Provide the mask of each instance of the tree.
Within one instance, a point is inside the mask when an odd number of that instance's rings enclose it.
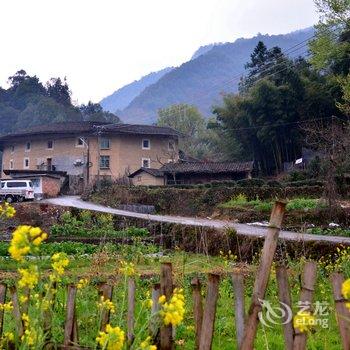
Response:
[[[80,110],[84,119],[85,120],[99,122],[117,123],[121,123],[121,121],[119,117],[112,113],[104,111],[102,107],[99,103],[94,103],[90,101],[89,101],[87,105],[82,104],[80,107]]]
[[[316,69],[327,75],[329,80],[333,81],[334,86],[338,88],[337,105],[342,112],[350,116],[350,97],[349,93],[350,89],[350,59],[350,0],[314,0],[320,15],[320,20],[316,28],[316,37],[310,44],[310,48],[312,53],[311,62]]]
[[[57,102],[65,106],[71,106],[71,93],[65,78],[63,83],[59,77],[57,78],[51,78],[48,83],[47,81],[46,87],[48,96],[52,98]]]
[[[186,154],[194,157],[205,158],[208,154],[208,144],[206,144],[207,131],[206,126],[206,121],[195,106],[184,104],[179,104],[175,105],[172,105],[167,108],[161,109],[158,112],[157,126],[169,126],[185,135],[181,138],[179,148]]]

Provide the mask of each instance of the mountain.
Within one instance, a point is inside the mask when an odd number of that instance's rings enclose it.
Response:
[[[155,83],[162,77],[173,69],[172,67],[168,67],[159,71],[151,73],[145,76],[140,79],[122,87],[110,95],[102,99],[100,103],[103,109],[113,113],[123,109],[127,107],[132,100],[137,96],[146,88],[151,85]]]
[[[300,55],[304,57],[307,53],[307,41],[314,33],[313,27],[285,34],[277,35],[265,35],[259,34],[252,38],[247,39],[241,38],[231,43],[215,44],[202,47],[194,54],[194,58],[178,67],[171,70],[154,83],[148,86],[137,96],[118,115],[125,123],[137,123],[150,124],[155,122],[157,118],[157,110],[177,103],[186,103],[196,105],[205,116],[210,116],[213,105],[220,105],[222,93],[237,92],[240,76],[244,74],[244,64],[249,61],[251,53],[259,41],[263,41],[268,48],[279,46],[294,58]]]
[[[192,54],[191,60],[195,59],[200,56],[206,53],[211,50],[214,46],[219,45],[223,45],[219,43],[214,43],[216,44],[211,44],[199,47],[199,49],[197,49],[193,55]]]

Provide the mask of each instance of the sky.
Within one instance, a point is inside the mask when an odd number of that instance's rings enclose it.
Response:
[[[66,77],[76,103],[85,103],[90,100],[97,102],[118,88],[151,72],[170,66],[177,66],[188,60],[200,46],[215,42],[231,42],[240,37],[250,38],[258,33],[280,34],[314,25],[319,20],[312,0],[111,0],[1,0],[0,5],[0,33],[1,40],[0,63],[0,86],[7,87],[7,78],[20,69],[25,69],[29,75],[37,75],[43,83],[52,77]]]

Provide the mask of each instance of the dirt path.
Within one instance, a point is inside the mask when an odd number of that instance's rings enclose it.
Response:
[[[211,227],[220,229],[229,228],[234,228],[237,232],[238,235],[254,237],[263,237],[268,229],[266,228],[253,226],[246,224],[233,223],[233,222],[221,220],[214,220],[192,217],[185,217],[165,215],[152,215],[139,213],[116,209],[84,201],[77,196],[64,196],[59,198],[48,199],[43,202],[55,205],[78,208],[107,213],[120,216],[138,218],[153,221],[186,225],[192,226]],[[279,237],[282,239],[292,241],[306,241],[310,242],[315,241],[350,245],[350,238],[346,237],[305,234],[289,231],[281,231]]]

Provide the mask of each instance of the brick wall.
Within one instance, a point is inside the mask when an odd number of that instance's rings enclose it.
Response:
[[[42,180],[42,190],[45,198],[46,197],[57,197],[60,191],[61,187],[61,183],[60,179],[53,178],[47,177],[43,177]]]

